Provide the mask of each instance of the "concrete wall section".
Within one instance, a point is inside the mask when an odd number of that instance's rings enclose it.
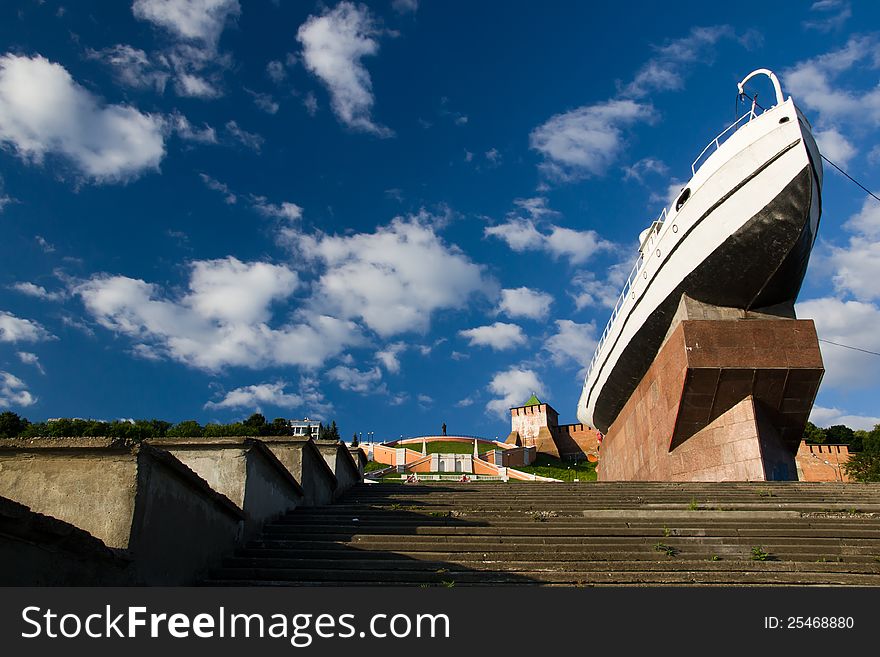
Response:
[[[296,508],[303,500],[303,489],[278,459],[260,440],[244,437],[202,439],[158,439],[150,441],[151,445],[167,450],[206,481],[216,491],[226,496],[245,513],[245,537],[255,534],[268,521]]]
[[[112,548],[128,548],[135,506],[137,462],[129,448],[112,447],[113,441],[106,439],[64,439],[0,440],[0,494],[29,507],[34,511],[65,521],[95,536]]]
[[[338,497],[355,485],[362,482],[362,475],[347,446],[338,441],[320,441],[314,441],[325,461],[335,475],[337,485],[334,491],[334,498]]]
[[[312,439],[292,438],[268,438],[263,441],[283,465],[293,476],[303,489],[303,506],[322,506],[332,502],[337,483],[335,475],[326,462]]]
[[[131,583],[133,575],[129,558],[109,548],[101,541],[68,523],[32,511],[25,506],[0,496],[0,586],[117,586]]]
[[[206,574],[208,569],[219,564],[222,557],[232,552],[242,536],[243,513],[229,499],[211,489],[205,481],[167,452],[145,445],[137,451],[137,500],[129,549],[137,565],[138,576],[147,583],[172,585],[189,584]]]

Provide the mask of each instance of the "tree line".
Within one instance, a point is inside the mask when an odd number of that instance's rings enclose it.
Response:
[[[72,418],[62,418],[44,422],[31,422],[13,412],[8,411],[0,413],[0,438],[75,437],[98,437],[117,438],[127,442],[134,443],[153,438],[175,437],[186,438],[236,436],[294,436],[294,430],[285,418],[276,418],[269,423],[262,414],[256,413],[243,421],[228,424],[210,423],[202,425],[195,420],[186,420],[175,424],[158,419],[129,421],[123,420],[106,421]],[[330,440],[341,440],[335,420],[328,425],[319,424],[319,439]]]

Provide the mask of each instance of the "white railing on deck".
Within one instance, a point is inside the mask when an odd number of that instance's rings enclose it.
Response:
[[[710,149],[714,146],[713,152],[719,148],[721,144],[735,132],[740,126],[744,119],[748,118],[747,123],[757,116],[753,108],[743,115],[723,131],[711,141],[707,145],[692,164],[692,175],[695,175],[696,171],[699,167],[698,165]]]

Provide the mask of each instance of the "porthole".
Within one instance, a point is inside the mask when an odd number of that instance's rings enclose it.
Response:
[[[681,194],[676,202],[676,206],[675,207],[676,211],[679,211],[689,198],[691,192],[690,188],[686,188]]]
[[[782,124],[788,122],[790,119],[790,117],[785,116],[781,118],[780,117],[779,123]]]
[[[672,229],[673,233],[677,233],[678,232],[678,228],[677,225],[673,224]]]
[[[658,248],[656,251],[657,258],[661,256],[661,252]]]
[[[643,274],[643,278],[647,279],[647,272],[646,270]]]

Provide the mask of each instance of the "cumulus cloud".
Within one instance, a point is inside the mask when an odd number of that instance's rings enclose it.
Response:
[[[299,258],[313,261],[321,271],[312,292],[311,305],[316,311],[347,319],[359,319],[383,338],[409,331],[426,331],[435,312],[463,307],[474,294],[490,294],[495,284],[484,276],[483,267],[474,263],[456,246],[446,244],[436,231],[434,215],[422,212],[416,215],[395,218],[389,225],[378,227],[374,232],[345,235],[305,234],[294,228],[281,231],[281,238],[291,246]]]
[[[585,370],[593,355],[597,345],[596,324],[592,322],[580,324],[570,320],[556,320],[557,332],[546,340],[543,348],[549,353],[554,364],[560,366],[575,364],[580,367],[579,377],[585,375]]]
[[[858,415],[848,413],[837,408],[829,407],[825,407],[814,405],[811,411],[810,420],[817,426],[825,428],[836,425],[844,425],[857,430],[872,430],[876,425],[880,424],[880,417]]]
[[[484,237],[495,237],[503,241],[515,252],[536,251],[544,251],[555,257],[566,257],[573,264],[581,264],[597,253],[615,248],[614,244],[601,238],[595,230],[580,231],[559,226],[542,219],[559,214],[547,206],[547,199],[543,197],[516,199],[514,203],[518,209],[508,214],[506,222],[484,228]],[[539,221],[542,230],[538,230]]]
[[[207,46],[215,47],[227,22],[240,14],[240,6],[237,0],[133,0],[132,11],[136,18],[146,20],[163,29],[182,40],[199,42]]]
[[[60,291],[50,292],[43,287],[30,282],[18,282],[9,287],[28,296],[48,301],[56,301],[64,299],[67,293]]]
[[[288,392],[286,389],[289,384],[285,381],[277,381],[273,383],[262,383],[255,385],[245,386],[231,390],[218,402],[209,401],[205,404],[205,408],[216,409],[246,409],[260,413],[265,406],[285,409],[304,408],[307,416],[317,416],[316,412],[326,407],[326,402],[321,394],[309,383],[310,379],[306,378],[302,383],[301,387],[305,388],[305,393],[297,392]]]
[[[509,409],[525,402],[531,394],[544,395],[544,386],[538,376],[533,370],[515,367],[495,374],[489,384],[487,389],[496,397],[487,403],[486,410],[503,418],[509,418]]]
[[[0,311],[0,342],[8,342],[12,343],[21,342],[36,342],[51,339],[53,336],[41,325],[34,321],[18,317],[11,313],[4,311]]]
[[[0,371],[0,407],[25,407],[33,405],[38,400],[28,390],[26,384],[20,379],[8,372]]]
[[[340,365],[328,370],[325,374],[326,378],[337,383],[341,389],[361,394],[376,393],[384,394],[388,392],[385,384],[381,383],[382,375],[381,370],[377,367],[367,370],[360,370],[356,368]]]
[[[860,65],[870,70],[874,68],[880,56],[880,44],[875,36],[852,36],[844,47],[813,58],[799,62],[790,69],[783,71],[783,79],[800,105],[818,112],[823,123],[840,128],[840,124],[854,122],[858,124],[880,125],[880,88],[874,85],[864,90],[848,89],[838,80],[842,75]]]
[[[292,222],[298,220],[302,217],[303,209],[298,205],[292,202],[283,202],[276,204],[268,202],[265,196],[256,196],[252,198],[252,207],[259,213],[265,216],[281,219]]]
[[[370,75],[361,60],[378,52],[379,44],[376,38],[381,33],[374,18],[367,7],[349,2],[340,2],[336,7],[326,10],[323,14],[310,16],[299,28],[297,38],[303,48],[302,55],[305,68],[320,79],[327,88],[331,98],[331,106],[338,119],[350,128],[384,137],[392,136],[393,132],[386,127],[376,123],[371,116],[374,100]]]
[[[469,340],[470,346],[487,346],[497,351],[509,349],[526,344],[526,337],[519,325],[500,322],[492,324],[459,331],[459,335]]]
[[[554,297],[547,293],[525,287],[509,289],[502,289],[501,294],[501,300],[498,307],[497,312],[506,314],[511,317],[525,317],[533,319],[541,319],[547,316]]]
[[[814,320],[819,338],[839,344],[821,343],[825,372],[823,387],[843,389],[868,387],[880,384],[880,371],[873,357],[868,358],[865,353],[837,345],[846,345],[880,353],[880,332],[876,331],[880,323],[880,309],[875,304],[851,300],[845,301],[831,296],[801,302],[796,305],[797,317]]]
[[[530,135],[530,147],[543,155],[542,171],[553,179],[565,181],[603,174],[618,157],[624,146],[623,128],[636,122],[650,120],[652,115],[651,106],[628,99],[615,99],[596,104],[585,106],[551,117],[548,121],[534,129]]]
[[[261,92],[257,92],[247,88],[244,89],[252,98],[256,106],[263,111],[272,115],[276,114],[280,108],[279,102],[275,101],[271,94]]]
[[[382,363],[382,364],[389,373],[398,373],[401,367],[399,359],[399,355],[406,350],[407,346],[405,342],[396,342],[388,345],[386,348],[376,352],[376,359]]]
[[[866,198],[860,211],[845,222],[844,227],[851,234],[845,246],[831,245],[827,247],[826,263],[835,270],[831,280],[837,293],[842,296],[849,294],[862,301],[880,300],[880,290],[876,284],[880,273],[880,242],[877,238],[880,234],[880,204],[874,198]]]
[[[170,126],[181,139],[198,143],[207,144],[214,144],[219,143],[215,129],[207,124],[203,124],[202,128],[197,128],[192,125],[186,117],[178,112],[174,112],[168,119]]]
[[[818,0],[811,5],[810,10],[816,17],[810,20],[803,21],[802,26],[808,30],[815,30],[821,32],[830,32],[840,28],[851,17],[852,13],[850,2],[843,0]]]
[[[244,263],[232,257],[218,260],[197,261],[190,264],[189,291],[177,299],[165,297],[159,288],[142,280],[119,276],[97,275],[74,286],[73,291],[83,302],[87,310],[100,325],[131,338],[161,355],[200,369],[217,370],[225,366],[260,367],[286,365],[317,367],[349,346],[360,343],[360,334],[354,323],[315,313],[304,313],[277,327],[271,326],[272,304],[288,299],[299,283],[296,273],[284,266],[260,262]]]
[[[96,182],[116,182],[134,178],[149,170],[156,170],[165,153],[164,135],[166,126],[162,117],[143,113],[130,106],[118,104],[104,104],[89,91],[75,82],[65,68],[40,56],[27,57],[8,54],[0,58],[0,141],[27,163],[41,164],[47,155],[54,155],[68,163],[82,176]]]
[[[632,269],[634,262],[634,258],[628,258],[609,266],[601,277],[592,271],[581,271],[573,278],[569,293],[575,303],[577,310],[582,310],[586,308],[613,308],[616,303],[628,275]]]
[[[840,132],[835,128],[830,128],[825,130],[818,130],[814,131],[814,136],[821,153],[842,167],[846,167],[851,159],[856,155],[857,151],[856,147]]]
[[[151,71],[153,76],[162,75],[173,77],[175,91],[179,96],[209,99],[222,96],[221,79],[222,70],[231,66],[231,56],[218,53],[219,40],[225,26],[240,14],[240,7],[237,0],[135,0],[131,10],[136,18],[148,21],[170,36],[171,43],[167,48],[151,56],[136,54],[134,62],[141,72]],[[129,53],[135,50],[129,46],[115,46]]]

